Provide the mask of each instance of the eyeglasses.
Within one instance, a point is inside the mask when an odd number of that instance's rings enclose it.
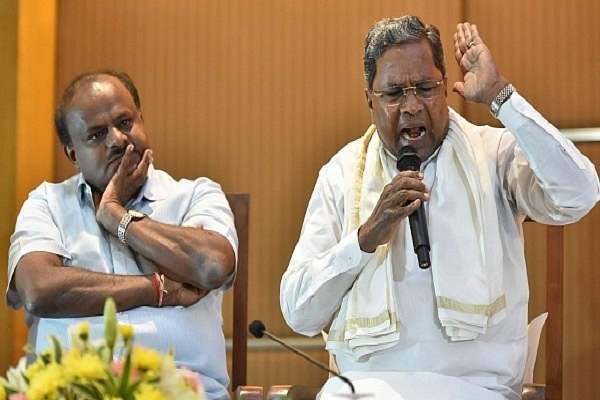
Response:
[[[417,83],[411,87],[403,87],[397,86],[382,90],[370,90],[376,96],[387,106],[397,106],[405,103],[409,92],[412,91],[416,98],[422,101],[428,101],[438,96],[441,91],[441,86],[445,81],[446,77],[439,81],[422,81]]]

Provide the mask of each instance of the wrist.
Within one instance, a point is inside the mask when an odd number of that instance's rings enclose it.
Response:
[[[168,292],[164,288],[164,275],[156,272],[152,274],[152,280],[154,284],[156,297],[156,306],[159,308],[163,307],[164,303],[164,297]]]
[[[127,211],[125,208],[118,203],[114,202],[100,202],[97,209],[96,214],[96,218],[98,223],[104,228],[116,236],[117,234],[117,228],[120,220],[121,220],[123,213]]]
[[[495,100],[502,90],[510,84],[508,81],[502,78],[503,79],[500,79],[494,84],[491,87],[486,93],[486,95],[484,103],[488,105],[488,107],[491,106],[492,102]]]
[[[366,253],[372,253],[376,250],[377,246],[378,245],[371,245],[367,239],[365,238],[366,234],[364,232],[364,225],[360,227],[359,228],[357,234],[358,243],[361,250],[362,251]]]
[[[130,209],[125,212],[120,220],[118,224],[117,231],[117,236],[120,242],[124,244],[124,245],[128,245],[126,238],[126,234],[129,226],[132,222],[141,220],[146,217],[146,215],[136,210]]]
[[[497,119],[501,108],[508,100],[516,90],[512,84],[508,84],[503,87],[489,105],[490,113]]]

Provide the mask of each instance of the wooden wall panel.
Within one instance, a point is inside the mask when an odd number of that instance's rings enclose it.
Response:
[[[545,117],[559,128],[590,127],[600,126],[600,98],[594,94],[600,87],[600,54],[596,50],[600,27],[597,23],[600,13],[600,3],[592,0],[578,0],[568,2],[537,0],[527,1],[511,0],[500,2],[466,0],[465,5],[465,19],[476,23],[483,38],[489,45],[502,72],[517,88]],[[596,208],[581,221],[566,228],[565,232],[564,335],[564,399],[596,400],[595,378],[600,377],[600,343],[597,339],[600,326],[597,318],[600,301],[598,264],[596,239],[600,218],[600,211]],[[532,258],[529,271],[532,296],[530,308],[532,317],[543,311],[545,275],[534,268],[544,249],[533,233],[526,244]],[[498,124],[484,107],[477,105],[467,105],[465,111],[467,118],[479,123]],[[598,166],[600,162],[600,143],[582,143],[577,146]],[[543,367],[536,371],[537,380],[542,379]],[[542,348],[538,353],[539,361],[543,361],[544,356]]]
[[[57,86],[60,92],[76,72],[103,67],[123,69],[131,74],[141,91],[145,122],[155,153],[156,165],[179,177],[209,176],[220,182],[227,191],[246,191],[252,195],[250,263],[250,318],[261,318],[276,334],[290,334],[280,315],[278,303],[279,281],[293,248],[318,169],[343,144],[362,134],[370,119],[363,96],[362,57],[363,38],[372,23],[380,18],[411,12],[439,26],[444,38],[450,83],[459,77],[451,55],[454,25],[465,18],[477,23],[505,75],[558,127],[600,126],[597,98],[599,54],[593,51],[598,33],[599,4],[594,0],[556,1],[431,1],[415,2],[347,0],[288,2],[264,0],[206,2],[190,0],[89,0],[59,0]],[[592,314],[598,307],[598,277],[595,271],[593,234],[598,217],[595,211],[571,229],[567,237],[567,266],[577,272],[566,279],[567,346],[565,386],[571,398],[592,399],[589,381],[600,372],[598,348],[592,339],[599,326]],[[304,361],[283,360],[281,356],[263,354],[251,357],[251,363],[302,369]],[[466,106],[466,115],[477,122],[494,123],[484,106]],[[57,146],[56,179],[62,179],[74,173]],[[596,163],[600,162],[597,145],[582,145]],[[461,111],[464,107],[456,95],[449,93],[450,104]]]
[[[564,305],[563,383],[565,399],[581,399],[596,400],[597,390],[594,385],[595,379],[600,373],[600,344],[597,333],[600,326],[597,318],[600,307],[600,296],[597,289],[600,285],[600,272],[597,254],[597,232],[600,221],[600,208],[596,207],[581,220],[566,227],[564,243],[565,250]],[[538,224],[528,224],[525,229],[525,233],[530,291],[530,319],[545,311],[545,256],[545,228]],[[545,339],[542,334],[534,376],[536,382],[544,382]],[[596,165],[600,165],[600,143],[578,143],[578,147]]]
[[[0,255],[8,254],[9,240],[14,228],[15,180],[16,115],[17,73],[17,0],[0,2],[0,49],[2,56],[0,60],[0,172],[0,185],[1,189],[0,194]],[[4,302],[0,302],[0,344],[0,374],[7,370],[12,363],[13,314]],[[0,287],[5,289],[7,282],[7,273],[0,273]]]
[[[9,70],[0,79],[6,78],[8,84],[15,77],[16,88],[14,102],[6,107],[6,112],[15,114],[6,118],[14,118],[14,131],[4,132],[7,146],[3,151],[12,152],[5,161],[13,162],[11,166],[3,170],[7,184],[3,189],[4,195],[12,197],[5,205],[13,208],[7,222],[8,228],[12,234],[17,213],[29,193],[44,180],[52,180],[54,173],[54,159],[52,127],[52,114],[54,107],[56,36],[56,0],[40,2],[25,0],[15,2],[3,3],[3,7],[8,6],[3,18],[15,18],[7,21],[4,29],[16,28],[16,54],[7,47],[6,63],[14,62],[15,69],[12,76]],[[10,314],[14,322],[3,322],[3,329],[12,329],[12,338],[11,361],[16,362],[23,353],[23,346],[26,342],[27,330],[23,321],[23,310]],[[16,7],[12,12],[9,7]],[[17,57],[10,61],[11,56]],[[6,243],[8,249],[8,239]]]
[[[576,0],[568,2],[552,0],[532,0],[528,1],[508,0],[500,2],[465,0],[465,18],[477,24],[482,38],[488,43],[503,74],[543,115],[559,128],[600,127],[600,97],[591,94],[600,89],[600,52],[593,50],[597,48],[600,35],[600,2],[592,0]],[[473,121],[497,124],[483,107],[468,105],[467,114]]]
[[[263,387],[266,395],[269,387],[275,385],[287,385],[322,386],[328,378],[328,373],[316,366],[311,365],[309,362],[290,352],[282,348],[284,350],[273,350],[251,351],[248,354],[248,379],[249,385]],[[322,350],[306,350],[305,353],[314,359],[326,365],[328,364],[328,354]],[[228,357],[228,363],[230,363],[230,357]],[[266,338],[263,340],[270,340]]]
[[[385,16],[400,15],[410,8],[393,1],[370,3],[359,0],[322,2],[239,1],[204,2],[194,1],[81,1],[62,0],[59,9],[58,87],[60,92],[75,74],[85,70],[102,67],[124,69],[130,73],[140,88],[145,122],[155,153],[156,165],[179,177],[209,176],[220,182],[227,191],[248,191],[252,197],[251,234],[250,315],[265,319],[275,332],[289,331],[281,318],[278,303],[279,281],[289,259],[319,167],[345,143],[363,134],[370,120],[363,93],[362,55],[364,37],[373,22]],[[421,3],[412,10],[439,24],[448,45],[458,16],[458,2],[439,2]],[[63,156],[59,156],[57,178],[62,179],[74,172]],[[459,70],[454,66],[449,70],[455,78]]]
[[[204,2],[193,0],[101,0],[95,1],[61,0],[59,6],[58,91],[62,91],[70,79],[79,72],[102,67],[124,69],[130,73],[140,89],[145,123],[154,150],[156,166],[178,177],[208,176],[220,182],[226,191],[242,191],[251,193],[250,254],[250,284],[249,319],[261,318],[275,334],[290,335],[279,310],[279,284],[298,235],[306,206],[319,169],[343,144],[363,134],[370,121],[363,91],[362,53],[364,37],[373,23],[381,18],[412,12],[439,26],[448,49],[452,47],[452,34],[461,12],[460,1],[429,1],[414,3],[391,1],[368,2],[355,0],[285,2],[270,0]],[[63,179],[75,172],[57,147],[56,179]],[[458,70],[449,51],[447,61],[451,81],[458,77]],[[225,309],[226,331],[230,331],[231,305],[228,299]],[[451,94],[451,104],[460,109],[460,98]]]
[[[565,245],[566,253],[564,282],[565,286],[564,312],[564,334],[565,344],[563,360],[565,399],[571,399],[594,400],[598,398],[597,380],[600,375],[600,342],[599,338],[600,324],[599,316],[600,304],[600,263],[598,255],[598,228],[600,224],[600,209],[597,205],[590,214],[577,223],[566,228],[565,233]],[[582,152],[588,156],[596,166],[600,166],[600,143],[583,143],[578,145]]]

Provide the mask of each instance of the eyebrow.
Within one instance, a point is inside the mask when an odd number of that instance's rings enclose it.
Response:
[[[413,87],[419,84],[427,82],[439,82],[434,79],[426,78],[425,79],[421,79],[413,83],[412,83],[408,86],[407,86],[400,84],[393,84],[389,86],[386,86],[386,88],[391,89],[397,89],[409,87]]]

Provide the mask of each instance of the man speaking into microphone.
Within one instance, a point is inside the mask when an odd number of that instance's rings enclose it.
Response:
[[[300,237],[281,283],[281,308],[288,325],[297,332],[312,336],[329,326],[327,349],[334,355],[341,373],[383,371],[401,374],[420,372],[430,374],[432,386],[438,376],[447,389],[448,378],[482,388],[479,399],[520,399],[527,349],[526,337],[528,292],[521,224],[526,217],[547,224],[574,223],[591,210],[600,197],[597,170],[579,150],[533,108],[498,70],[490,51],[473,23],[460,23],[455,30],[453,54],[463,74],[462,82],[448,83],[439,29],[411,15],[377,22],[366,36],[364,59],[367,103],[373,123],[362,137],[343,147],[321,170],[308,205]],[[449,88],[468,101],[488,108],[504,127],[475,126],[446,104]],[[409,220],[418,209],[423,215],[420,226],[428,231],[426,245],[431,267],[421,269]],[[398,170],[400,150],[407,145],[413,147],[421,163],[417,167]]]

